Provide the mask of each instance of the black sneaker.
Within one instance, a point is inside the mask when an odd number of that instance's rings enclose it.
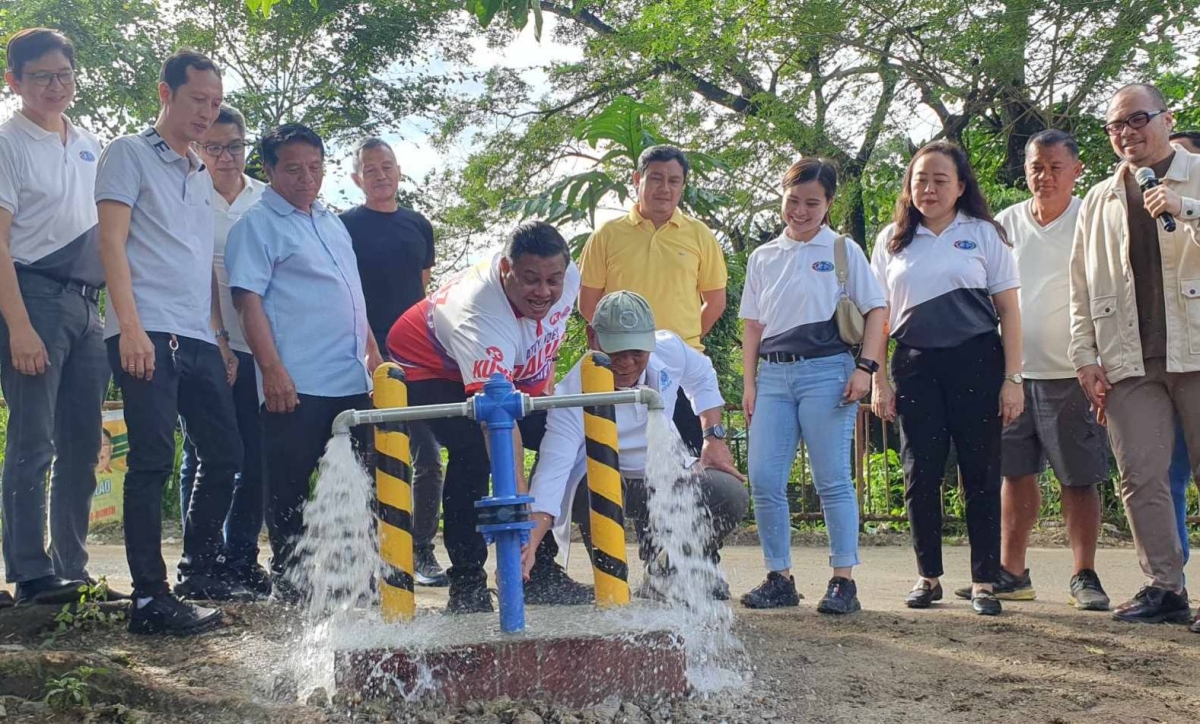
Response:
[[[993,593],[996,598],[1002,600],[1027,601],[1036,599],[1036,592],[1031,581],[1030,572],[1027,567],[1020,576],[1015,576],[1001,566],[997,579],[993,584]],[[966,600],[972,600],[972,586],[968,585],[954,590],[956,597]]]
[[[285,574],[271,573],[270,578],[271,589],[268,599],[273,603],[288,606],[298,606],[304,603],[305,597],[304,592],[289,580]]]
[[[1095,571],[1091,569],[1084,569],[1071,578],[1069,602],[1079,610],[1102,611],[1109,610],[1110,600],[1103,588],[1099,578]]]
[[[225,577],[227,581],[241,586],[254,595],[256,599],[265,599],[272,595],[273,589],[271,577],[267,570],[261,565],[255,563],[230,569],[226,572]]]
[[[1190,607],[1186,595],[1177,594],[1171,591],[1151,586],[1144,586],[1132,599],[1118,606],[1112,615],[1114,619],[1132,623],[1156,623],[1167,622],[1188,624],[1191,619]]]
[[[449,598],[444,612],[451,614],[482,613],[489,613],[494,611],[490,593],[487,587],[487,578],[480,576],[467,579],[451,579],[449,583]]]
[[[256,595],[240,583],[220,577],[203,574],[194,574],[187,577],[173,587],[174,595],[184,600],[213,601],[234,601],[245,602],[255,600]]]
[[[1191,632],[1195,633],[1200,634],[1200,608],[1198,608],[1195,620],[1194,619],[1189,628]]]
[[[423,546],[414,549],[414,580],[417,585],[428,587],[444,587],[449,585],[448,576],[437,561],[432,546]]]
[[[741,597],[741,603],[744,607],[754,609],[765,609],[798,606],[799,602],[803,597],[796,589],[794,577],[790,576],[785,577],[780,573],[772,571],[768,573],[767,578],[757,587]]]
[[[129,615],[128,632],[136,634],[148,634],[163,633],[182,636],[198,634],[215,628],[221,622],[222,612],[218,609],[203,608],[180,600],[174,596],[165,593],[154,597],[143,606],[132,605]]]
[[[15,606],[15,601],[11,594],[7,591],[0,590],[0,609],[9,608]]]
[[[28,581],[16,583],[16,594],[15,598],[17,604],[63,604],[78,601],[81,594],[79,589],[86,585],[86,581],[65,579],[54,575],[50,575]]]
[[[861,610],[861,606],[856,594],[857,590],[856,584],[853,580],[842,577],[832,577],[829,582],[826,594],[817,605],[817,612],[831,614],[848,614]]]
[[[530,579],[525,583],[524,590],[525,602],[530,605],[580,605],[589,604],[594,601],[593,587],[575,581],[568,576],[562,566],[554,563],[534,567],[530,573]]]

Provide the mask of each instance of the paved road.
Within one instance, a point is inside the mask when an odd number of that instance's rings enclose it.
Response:
[[[860,554],[864,562],[855,572],[861,600],[865,608],[876,610],[901,610],[903,597],[915,579],[915,563],[911,549],[902,546],[864,547]],[[1037,602],[1009,604],[1014,607],[1030,607],[1056,611],[1067,605],[1067,585],[1072,572],[1072,558],[1068,549],[1033,549],[1028,556],[1038,594]],[[1143,581],[1134,551],[1130,549],[1103,549],[1098,552],[1097,569],[1114,603],[1130,598]],[[813,605],[822,596],[830,571],[825,566],[828,551],[814,547],[797,547],[793,549],[794,573],[807,605]],[[764,576],[761,554],[757,547],[736,546],[726,548],[722,555],[723,567],[736,596],[755,586]],[[130,584],[123,546],[110,544],[91,546],[90,571],[95,575],[105,575],[115,588],[128,591]],[[944,584],[948,590],[969,581],[968,549],[964,547],[947,547],[944,554],[947,573]],[[591,575],[581,543],[575,543],[569,567],[570,574],[578,580],[590,582]],[[440,607],[445,603],[446,589],[418,588],[418,604],[423,607]],[[179,544],[164,545],[164,554],[171,572],[180,554]],[[640,575],[640,564],[630,565],[634,582]],[[629,561],[636,561],[636,548],[629,547]],[[444,551],[439,544],[438,555],[446,563]],[[1200,569],[1192,565],[1193,575],[1200,576]]]

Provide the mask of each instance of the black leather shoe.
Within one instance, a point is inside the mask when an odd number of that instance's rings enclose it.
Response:
[[[12,596],[8,591],[0,591],[0,609],[9,608],[15,606],[15,601]]]
[[[221,622],[222,612],[218,609],[203,608],[180,600],[172,595],[164,593],[154,597],[143,606],[131,605],[128,629],[130,633],[139,634],[164,633],[181,636],[194,635],[213,629]]]
[[[79,588],[87,584],[80,580],[68,580],[53,575],[16,583],[16,604],[62,604],[78,601],[80,594]]]
[[[450,578],[449,597],[445,612],[451,614],[480,613],[489,613],[494,610],[487,584],[487,578],[482,575],[465,579]]]
[[[256,600],[256,595],[239,582],[228,580],[220,577],[203,574],[193,574],[174,586],[174,595],[182,599],[205,601],[235,601],[246,602]]]
[[[1170,591],[1152,586],[1144,586],[1131,600],[1124,603],[1113,612],[1113,619],[1134,623],[1158,623],[1167,622],[1188,624],[1192,617],[1187,597]]]
[[[1001,602],[993,592],[983,590],[972,593],[971,603],[973,611],[978,615],[991,616],[995,616],[1000,614],[1002,610]]]
[[[933,602],[942,600],[943,596],[943,590],[940,582],[932,586],[928,581],[920,580],[908,594],[905,599],[905,604],[907,608],[922,609],[929,608]]]

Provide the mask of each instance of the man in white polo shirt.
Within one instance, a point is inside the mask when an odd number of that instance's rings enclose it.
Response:
[[[102,155],[96,183],[101,258],[105,268],[111,308],[105,324],[110,364],[123,394],[130,447],[124,495],[124,527],[127,557],[135,590],[128,629],[135,633],[194,634],[220,624],[221,611],[187,604],[171,594],[161,550],[161,494],[174,465],[176,417],[184,419],[185,436],[195,444],[201,464],[188,510],[176,597],[215,600],[249,597],[246,588],[217,576],[222,547],[222,528],[242,454],[224,358],[231,355],[221,329],[220,304],[212,293],[214,240],[211,177],[190,144],[200,141],[218,116],[223,94],[220,72],[209,58],[193,51],[180,50],[164,62],[159,83],[160,116],[154,125],[138,134],[116,139]]]
[[[1037,597],[1025,559],[1030,531],[1038,519],[1041,500],[1037,479],[1048,461],[1059,482],[1063,514],[1074,559],[1069,600],[1080,610],[1108,610],[1109,600],[1094,569],[1101,513],[1098,487],[1109,479],[1109,453],[1106,436],[1076,379],[1068,353],[1070,342],[1070,258],[1081,200],[1072,193],[1082,169],[1075,140],[1065,132],[1050,129],[1032,137],[1026,145],[1025,174],[1033,198],[1003,210],[996,217],[1008,233],[1021,281],[1019,300],[1022,311],[1023,363],[1025,406],[1023,414],[1002,432],[1002,532],[1001,569],[993,590],[998,599],[1031,600]],[[970,587],[955,592],[961,597],[970,598]]]
[[[0,363],[0,382],[9,412],[3,479],[3,550],[7,582],[15,583],[18,602],[63,603],[77,598],[77,588],[87,576],[86,538],[101,436],[101,406],[108,378],[97,300],[104,278],[95,242],[96,211],[92,199],[100,142],[63,115],[75,95],[75,52],[70,40],[57,31],[38,27],[17,32],[8,42],[6,81],[22,101],[21,109],[0,127]],[[46,507],[45,480],[52,460],[49,552],[45,549]],[[0,590],[0,606],[13,600]]]

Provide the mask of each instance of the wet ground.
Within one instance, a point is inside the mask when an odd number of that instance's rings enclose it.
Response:
[[[582,712],[536,703],[501,702],[454,709],[417,709],[403,705],[358,707],[301,691],[285,672],[287,659],[301,654],[294,644],[298,622],[267,603],[229,606],[229,626],[197,639],[134,638],[116,624],[63,634],[48,643],[31,628],[51,613],[0,611],[0,692],[34,698],[44,694],[47,679],[88,665],[106,670],[90,679],[91,710],[58,715],[14,698],[0,699],[2,721],[118,721],[207,722],[278,721],[293,724],[328,721],[517,722],[892,722],[908,720],[950,722],[1188,722],[1200,720],[1200,636],[1178,626],[1136,626],[1114,622],[1107,615],[1076,612],[1066,604],[1071,558],[1066,549],[1037,549],[1029,554],[1038,601],[1006,604],[1004,615],[990,620],[972,615],[966,602],[950,599],[932,610],[916,612],[903,608],[902,599],[912,582],[914,563],[907,547],[863,547],[864,564],[856,572],[864,611],[841,620],[817,614],[814,606],[824,591],[826,552],[818,547],[795,549],[796,575],[805,599],[798,609],[757,613],[735,606],[737,633],[746,649],[741,663],[750,683],[708,698],[669,705],[650,702],[615,702]],[[1115,602],[1131,596],[1142,580],[1132,549],[1101,549],[1097,569]],[[756,547],[729,547],[722,561],[735,594],[753,587],[762,577],[761,556]],[[94,545],[91,570],[119,587],[129,586],[122,547],[114,545]],[[967,548],[946,548],[946,591],[967,581]],[[419,589],[418,604],[429,616],[445,601],[445,589]],[[588,580],[584,556],[576,555],[569,568],[575,577]],[[101,706],[114,701],[133,708],[127,711]],[[168,545],[168,561],[176,560],[178,545]]]

